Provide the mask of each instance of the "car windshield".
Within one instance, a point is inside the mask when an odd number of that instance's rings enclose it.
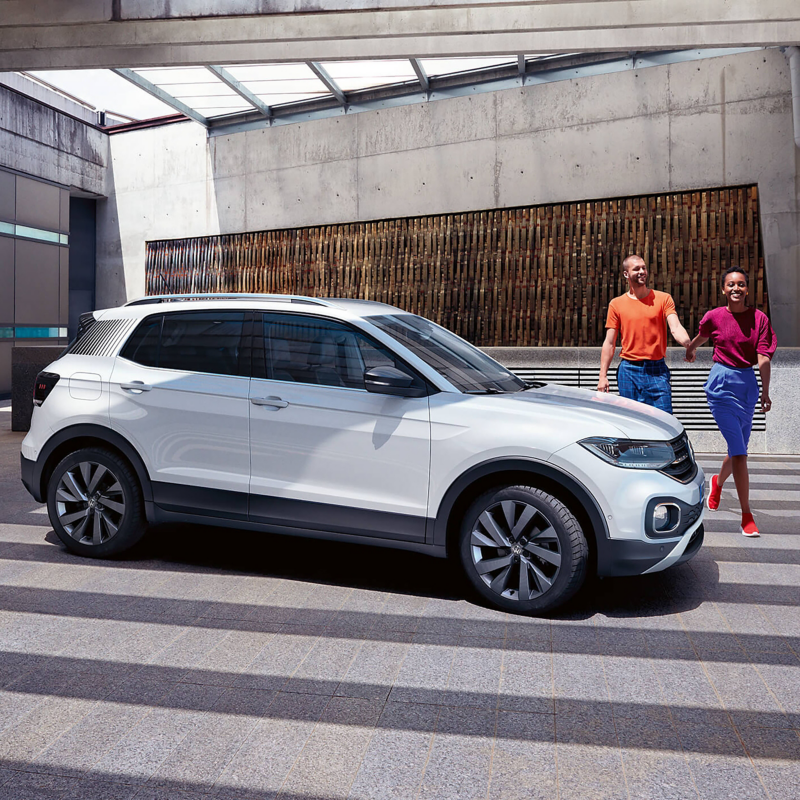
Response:
[[[391,336],[428,364],[456,387],[466,393],[485,393],[518,392],[528,387],[526,383],[480,350],[444,328],[416,315],[408,314],[369,316],[369,321],[382,331]]]

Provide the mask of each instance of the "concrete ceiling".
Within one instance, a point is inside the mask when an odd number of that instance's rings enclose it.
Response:
[[[129,68],[192,65],[435,57],[521,53],[571,53],[800,44],[800,2],[796,0],[535,0],[531,2],[437,0],[436,4],[419,0],[327,0],[324,13],[316,0],[63,0],[0,0],[0,71],[110,67]]]

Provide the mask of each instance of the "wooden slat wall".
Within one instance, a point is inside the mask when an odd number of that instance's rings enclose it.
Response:
[[[267,292],[377,300],[428,317],[480,346],[596,346],[602,343],[609,299],[626,291],[619,265],[626,254],[641,253],[651,271],[651,285],[672,294],[682,323],[693,336],[704,312],[721,303],[719,276],[730,265],[742,266],[751,275],[750,301],[767,313],[768,301],[760,243],[757,186],[732,188],[531,207],[152,242],[147,243],[146,290],[148,294],[199,292]]]

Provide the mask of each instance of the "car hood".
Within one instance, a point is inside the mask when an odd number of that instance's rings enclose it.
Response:
[[[525,403],[542,406],[556,407],[584,413],[589,417],[602,420],[616,427],[626,437],[633,439],[656,440],[671,440],[682,434],[684,429],[681,423],[673,416],[653,407],[614,394],[593,391],[552,384],[547,384],[541,387],[510,394],[496,395],[497,399],[502,398],[511,403]]]

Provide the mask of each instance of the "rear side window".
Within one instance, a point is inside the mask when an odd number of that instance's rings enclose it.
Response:
[[[248,375],[248,369],[249,351],[245,352],[242,346],[245,312],[210,312],[205,311],[169,314],[149,318],[142,322],[121,353],[124,358],[146,366],[185,371],[226,375]]]
[[[122,357],[141,365],[154,367],[158,365],[158,351],[162,319],[161,315],[143,321],[130,338],[121,352]]]

